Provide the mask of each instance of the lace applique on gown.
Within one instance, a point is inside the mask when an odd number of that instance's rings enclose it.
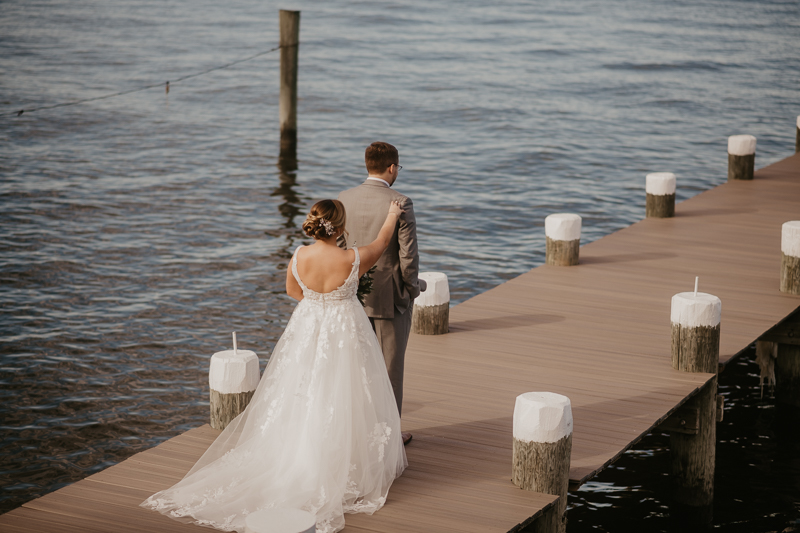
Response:
[[[400,429],[400,418],[380,348],[368,319],[356,297],[360,259],[357,248],[350,276],[339,288],[329,293],[318,293],[306,287],[297,272],[297,250],[292,258],[292,271],[304,294],[275,348],[248,408],[230,423],[181,482],[148,498],[142,505],[178,520],[223,530],[243,532],[247,514],[271,507],[299,508],[316,514],[318,532],[327,533],[343,529],[345,512],[373,513],[383,506],[390,486],[407,465]]]

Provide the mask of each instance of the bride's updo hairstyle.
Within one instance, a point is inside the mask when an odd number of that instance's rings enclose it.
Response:
[[[346,214],[344,206],[339,200],[322,200],[313,205],[302,226],[303,231],[309,236],[315,239],[325,239],[331,236],[340,228],[344,228],[346,221]]]

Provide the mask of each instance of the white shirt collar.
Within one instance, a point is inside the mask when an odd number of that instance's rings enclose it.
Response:
[[[387,187],[391,187],[391,185],[386,181],[380,178],[370,176],[366,179],[369,180],[371,180],[379,182],[383,184]]]

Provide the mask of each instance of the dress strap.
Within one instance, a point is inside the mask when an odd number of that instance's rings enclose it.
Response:
[[[350,274],[347,281],[348,281],[352,278],[359,279],[360,261],[360,255],[357,247],[353,248],[355,255]]]
[[[299,250],[304,247],[302,245],[297,247],[293,255],[292,260],[292,273],[298,283],[304,292],[308,289],[307,288],[301,279],[298,273],[297,268],[297,258]]]

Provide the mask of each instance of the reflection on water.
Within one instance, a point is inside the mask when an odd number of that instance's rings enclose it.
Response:
[[[294,220],[296,216],[306,213],[304,207],[301,203],[299,197],[294,190],[297,178],[296,169],[286,171],[285,167],[281,167],[281,171],[279,175],[280,184],[271,195],[274,196],[281,196],[285,201],[277,207],[279,211],[286,219],[284,229],[291,230],[297,230],[297,225]],[[290,233],[293,235],[296,231]]]
[[[296,247],[304,242],[300,240],[305,237],[300,228],[300,224],[295,220],[299,215],[301,223],[305,218],[306,208],[304,200],[295,192],[294,188],[297,184],[297,176],[296,169],[292,170],[292,163],[286,164],[279,162],[279,179],[280,185],[272,192],[271,197],[281,197],[284,201],[276,207],[285,220],[279,228],[265,230],[265,234],[270,237],[284,239],[286,244],[281,248],[279,253],[280,257],[288,260],[293,254]]]
[[[375,139],[397,144],[404,169],[395,187],[415,199],[423,270],[447,272],[456,303],[544,262],[543,218],[554,211],[581,213],[586,243],[644,217],[644,174],[660,169],[677,173],[679,201],[726,180],[726,136],[746,132],[758,136],[758,167],[780,159],[793,151],[800,61],[796,52],[798,9],[796,2],[685,2],[644,5],[626,0],[559,2],[324,2],[302,0],[297,163],[279,165],[277,53],[171,85],[169,96],[161,89],[0,120],[0,380],[2,511],[105,467],[207,420],[207,366],[209,355],[228,346],[231,330],[265,362],[295,304],[284,294],[285,272],[294,248],[306,240],[298,227],[313,200],[334,196],[364,179],[363,149]],[[2,5],[0,112],[85,98],[178,78],[272,48],[278,39],[277,4],[242,0],[223,3],[120,1],[114,3],[7,0]],[[764,500],[751,516],[786,512]],[[580,497],[603,504],[602,485]]]

